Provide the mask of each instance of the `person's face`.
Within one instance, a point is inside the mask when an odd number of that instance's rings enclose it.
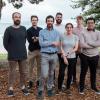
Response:
[[[95,28],[95,24],[94,20],[88,20],[87,23],[87,28],[92,30],[93,29]]]
[[[67,25],[66,29],[65,27],[67,34],[71,34],[73,31],[73,29],[71,25],[69,25],[71,24]]]
[[[61,24],[62,22],[62,15],[57,15],[55,19],[56,20],[56,24]]]
[[[32,22],[32,26],[37,26],[38,20],[36,17],[33,17],[31,21]]]
[[[46,22],[48,28],[52,28],[53,26],[54,21],[53,18],[48,18]]]
[[[17,13],[15,13],[13,17],[14,26],[15,25],[20,25],[21,19],[21,14]]]
[[[81,19],[77,19],[77,23],[78,25],[82,25],[83,24],[83,20]]]

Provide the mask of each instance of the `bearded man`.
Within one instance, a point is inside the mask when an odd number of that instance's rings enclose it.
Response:
[[[9,97],[14,96],[13,87],[14,87],[14,83],[16,79],[16,68],[17,64],[19,65],[20,81],[20,86],[22,91],[24,95],[28,95],[29,93],[27,89],[26,88],[25,84],[27,77],[26,79],[27,73],[27,68],[26,64],[27,54],[25,43],[26,45],[26,40],[27,32],[25,27],[20,25],[21,19],[21,14],[17,12],[15,12],[12,14],[13,24],[13,25],[6,28],[4,35],[3,41],[4,47],[7,51],[8,55],[9,69],[9,76],[8,87],[8,91],[7,93]]]

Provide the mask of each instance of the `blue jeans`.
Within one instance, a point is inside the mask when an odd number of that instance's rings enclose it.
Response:
[[[56,53],[55,54],[51,54],[41,53],[41,75],[40,79],[39,88],[38,87],[39,91],[43,91],[44,89],[45,83],[47,83],[47,88],[48,90],[52,89],[52,84],[54,80],[54,71],[58,61],[58,57]]]

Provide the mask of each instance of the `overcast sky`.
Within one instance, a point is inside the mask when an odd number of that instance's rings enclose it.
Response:
[[[63,22],[65,23],[70,21],[74,22],[73,21],[75,22],[75,20],[71,20],[72,17],[75,17],[81,13],[81,9],[73,9],[69,6],[72,4],[70,0],[44,0],[43,2],[39,2],[41,3],[37,5],[35,4],[31,4],[26,0],[24,0],[24,2],[23,7],[22,7],[19,9],[18,10],[13,7],[12,4],[7,4],[2,10],[1,24],[2,23],[8,23],[12,22],[12,18],[11,17],[13,12],[17,11],[21,13],[22,15],[22,22],[28,22],[29,24],[30,20],[30,16],[34,14],[38,16],[41,24],[45,21],[45,18],[46,16],[51,14],[51,15],[55,16],[56,12],[62,12],[63,14]],[[7,0],[3,0],[6,1],[7,3]]]
[[[34,14],[38,16],[39,18],[39,25],[45,25],[45,19],[47,15],[51,15],[56,16],[54,15],[58,12],[62,12],[63,14],[63,23],[66,24],[67,22],[71,22],[75,25],[76,24],[76,20],[72,20],[71,18],[73,18],[80,14],[81,13],[81,9],[73,9],[69,6],[73,3],[70,2],[70,0],[45,0],[39,4],[38,5],[34,4],[33,5],[31,4],[26,0],[24,0],[24,2],[23,7],[22,7],[19,9],[18,10],[13,7],[12,4],[7,4],[4,8],[3,6],[2,12],[2,16],[0,21],[1,25],[0,23],[0,34],[1,32],[0,37],[0,52],[6,52],[4,48],[3,47],[2,40],[3,32],[7,26],[5,26],[4,24],[4,27],[2,23],[6,23],[8,25],[7,23],[10,23],[12,24],[12,17],[12,13],[16,11],[20,12],[22,16],[22,23],[26,23],[23,25],[27,25],[28,24],[29,26],[29,22],[31,25],[30,20],[30,16]],[[6,1],[7,3],[7,0],[3,0]]]

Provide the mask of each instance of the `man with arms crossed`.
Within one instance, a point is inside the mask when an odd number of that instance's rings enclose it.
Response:
[[[44,97],[43,96],[43,95],[45,83],[47,83],[47,91],[48,96],[53,96],[52,85],[52,84],[54,80],[54,72],[55,68],[57,65],[58,56],[57,55],[57,49],[58,51],[57,47],[59,46],[59,35],[58,31],[57,31],[53,28],[54,18],[54,17],[50,15],[46,17],[46,21],[47,27],[44,29],[40,31],[39,37],[39,41],[41,48],[41,75],[38,91],[38,98]],[[47,79],[47,82],[46,81]]]
[[[84,93],[85,77],[89,66],[90,72],[90,78],[91,84],[91,88],[96,94],[100,94],[100,92],[96,87],[96,69],[98,64],[99,56],[99,52],[98,47],[100,47],[100,31],[97,31],[95,28],[95,19],[90,17],[90,19],[89,17],[86,21],[87,27],[87,29],[83,31],[85,32],[81,34],[80,38],[81,42],[80,40],[80,45],[82,49],[81,58],[81,70],[80,77],[79,88],[79,92],[80,94],[84,94]]]
[[[31,21],[32,25],[27,31],[27,39],[29,43],[28,50],[29,50],[28,54],[28,58],[29,72],[29,84],[28,88],[31,89],[33,85],[33,71],[34,63],[36,60],[37,72],[37,87],[39,83],[40,71],[40,67],[41,69],[40,64],[40,52],[39,37],[39,32],[42,28],[37,26],[38,22],[38,17],[36,15],[32,15],[34,16],[31,16]]]

